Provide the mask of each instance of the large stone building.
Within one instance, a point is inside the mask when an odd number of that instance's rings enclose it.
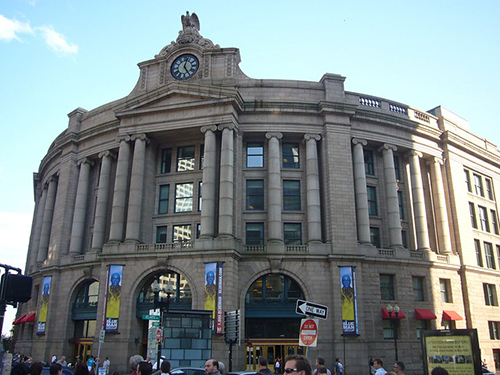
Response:
[[[241,325],[238,343],[232,346],[233,370],[251,367],[259,354],[271,359],[305,351],[299,344],[300,315],[295,312],[298,298],[328,306],[328,319],[320,320],[317,346],[308,348],[308,356],[324,355],[331,365],[334,358],[341,357],[354,374],[366,370],[370,356],[394,360],[396,329],[399,358],[408,363],[409,374],[423,371],[419,335],[423,329],[477,328],[482,356],[493,367],[500,357],[500,316],[497,293],[500,276],[500,241],[496,194],[500,189],[500,154],[495,145],[469,132],[467,121],[439,106],[426,112],[395,101],[348,91],[344,87],[345,76],[325,74],[319,82],[252,79],[239,70],[240,57],[238,48],[222,48],[200,35],[198,17],[185,15],[178,38],[150,60],[140,63],[139,81],[128,96],[90,111],[78,108],[70,113],[68,127],[54,140],[34,177],[35,209],[26,272],[34,278],[33,298],[20,307],[15,332],[16,350],[33,355],[34,359],[49,359],[52,354],[109,356],[115,370],[127,372],[127,359],[136,353],[155,355],[154,329],[150,329],[155,283],[172,289],[161,293],[164,337],[162,352],[175,365],[200,365],[211,356],[229,364],[228,346],[223,339],[223,312],[240,310]],[[389,304],[400,307],[399,324],[391,325],[386,309]],[[107,331],[103,343],[100,330]]]

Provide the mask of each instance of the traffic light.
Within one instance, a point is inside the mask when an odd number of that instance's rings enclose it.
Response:
[[[16,274],[4,273],[1,278],[1,284],[0,291],[3,291],[3,295],[0,298],[5,301],[5,303],[14,305],[18,302],[26,302],[31,299],[32,281],[32,277],[20,274]]]

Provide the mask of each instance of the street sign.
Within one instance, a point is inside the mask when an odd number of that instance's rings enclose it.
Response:
[[[105,339],[105,335],[106,331],[103,329],[100,330],[99,339],[99,343],[104,343]]]
[[[307,315],[315,317],[322,319],[327,319],[328,312],[328,308],[327,306],[301,300],[297,300],[296,307],[296,313],[302,315]]]
[[[318,319],[302,319],[301,322],[299,338],[299,346],[305,346],[316,347],[317,343],[318,331]]]
[[[158,343],[160,343],[162,338],[162,333],[161,329],[158,329],[156,332],[156,336],[155,336],[157,344]]]
[[[224,334],[226,342],[234,342],[238,341],[239,337],[240,325],[240,310],[236,310],[232,311],[224,311]]]
[[[143,320],[160,320],[160,316],[158,315],[153,315],[143,314],[142,317]]]

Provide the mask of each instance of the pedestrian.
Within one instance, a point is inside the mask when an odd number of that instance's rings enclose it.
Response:
[[[107,375],[109,374],[110,361],[108,357],[104,357],[106,358],[104,362],[103,363],[103,367],[105,368],[106,374]]]
[[[57,360],[57,356],[54,354],[51,359],[51,363],[55,363]]]
[[[74,375],[89,375],[89,371],[87,366],[84,363],[80,362],[78,363],[77,363],[74,371]]]
[[[30,367],[30,374],[33,375],[41,375],[43,371],[43,364],[40,362],[34,362]]]
[[[396,361],[394,365],[394,371],[396,374],[397,375],[405,375],[404,371],[405,369],[405,365],[404,363],[400,361]]]
[[[92,372],[95,361],[93,356],[91,355],[90,355],[87,361],[87,365],[89,372]]]
[[[326,368],[325,362],[325,358],[320,356],[319,355],[316,359],[316,364],[315,362],[316,369],[315,367],[313,375],[317,375],[317,371],[319,367],[324,367]],[[332,375],[329,369],[327,369],[327,375]]]
[[[344,367],[339,358],[336,358],[335,371],[335,375],[342,375],[344,372]]]
[[[53,362],[55,363],[52,363],[49,369],[49,371],[50,375],[62,375],[62,368],[61,364],[57,363]]]
[[[280,358],[278,356],[275,361],[275,374],[279,374],[280,372],[281,366],[280,362]]]
[[[160,369],[161,367],[161,375],[171,375],[171,365],[169,361],[165,360],[161,363]]]
[[[431,375],[449,375],[449,373],[445,368],[441,367],[437,366],[439,367],[435,367],[431,372]]]
[[[288,355],[285,360],[284,373],[288,374],[297,375],[312,375],[312,367],[307,358],[301,355]]]
[[[317,369],[317,374],[320,375],[327,375],[327,368],[323,366],[318,368]]]
[[[63,355],[59,361],[56,362],[62,365],[60,366],[64,367],[62,368],[67,367],[68,363],[67,363],[65,355],[64,357]]]
[[[205,366],[205,373],[208,375],[221,375],[220,371],[219,370],[219,364],[217,360],[213,359],[210,359],[206,361]]]
[[[373,368],[376,370],[374,375],[384,375],[388,372],[383,368],[383,362],[381,358],[374,358],[372,362],[373,362]]]
[[[259,370],[257,373],[257,375],[272,375],[272,372],[269,370],[268,365],[268,361],[266,357],[262,356],[261,356],[258,358],[258,362]]]
[[[140,375],[151,375],[152,373],[152,367],[151,363],[145,361],[141,361],[137,366],[137,374]]]
[[[142,361],[144,361],[144,358],[140,355],[135,355],[131,357],[130,356],[129,363],[131,374],[129,375],[137,375],[137,365]]]

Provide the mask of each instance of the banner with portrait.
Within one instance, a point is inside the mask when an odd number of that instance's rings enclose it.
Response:
[[[223,263],[212,262],[214,263],[205,263],[204,301],[204,309],[207,310],[212,311],[212,316],[217,334],[218,333],[222,333],[222,291]]]
[[[121,297],[121,293],[123,270],[123,265],[110,265],[109,268],[107,284],[106,299],[105,332],[118,332],[119,314]]]
[[[37,330],[37,335],[44,335],[46,330],[47,315],[48,311],[49,298],[50,294],[51,282],[52,276],[47,276],[43,278],[41,300],[41,304],[38,321]]]
[[[340,271],[341,291],[342,321],[342,325],[343,335],[359,335],[358,325],[357,302],[355,267],[339,267]]]

